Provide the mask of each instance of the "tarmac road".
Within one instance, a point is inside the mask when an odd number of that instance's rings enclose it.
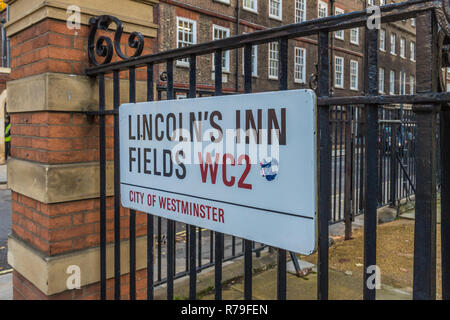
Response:
[[[6,185],[0,185],[0,274],[5,271],[10,269],[10,267],[7,263],[7,242],[8,236],[11,232],[11,190],[6,189]]]

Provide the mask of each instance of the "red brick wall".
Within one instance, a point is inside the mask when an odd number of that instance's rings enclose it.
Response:
[[[100,215],[99,211],[100,205],[98,199],[85,200],[55,204],[45,204],[12,191],[12,230],[13,234],[25,241],[33,247],[46,255],[54,255],[87,248],[99,245]],[[114,235],[113,217],[114,213],[113,206],[113,197],[107,198],[107,241],[112,243]],[[128,226],[128,210],[121,209],[121,239],[128,238],[129,234]],[[146,215],[138,213],[136,218],[137,224],[137,236],[146,235]]]
[[[99,160],[99,126],[97,117],[89,117],[82,113],[46,112],[35,112],[33,113],[17,113],[11,115],[11,136],[12,146],[11,153],[14,158],[27,160],[49,164],[58,164],[97,161]],[[113,118],[108,116],[106,127],[108,157],[109,161],[113,159]]]
[[[98,199],[83,200],[56,204],[45,204],[15,192],[12,192],[12,233],[43,253],[50,256],[92,247],[99,245],[100,217],[100,203]],[[114,239],[114,219],[113,197],[107,197],[107,242],[111,243]],[[126,240],[129,236],[129,210],[121,208],[121,238]],[[136,233],[138,237],[146,234],[147,215],[138,212],[136,216]]]
[[[12,71],[11,78],[16,79],[23,78],[32,75],[48,72],[82,74],[84,69],[88,67],[87,48],[87,40],[89,29],[87,26],[82,26],[80,30],[72,30],[68,29],[65,22],[48,19],[46,19],[11,37],[11,65]]]
[[[8,74],[0,74],[0,95],[6,88],[6,82],[10,80],[10,75]]]
[[[12,128],[11,152],[13,158],[50,165],[99,162],[99,118],[79,112],[38,112],[16,113],[10,109]],[[90,199],[54,204],[45,204],[13,191],[12,196],[12,233],[46,256],[52,256],[98,246],[100,226],[100,199]],[[16,80],[39,74],[50,72],[82,75],[89,65],[87,48],[89,28],[85,25],[79,30],[69,30],[64,22],[50,19],[46,19],[11,37],[11,77]],[[78,290],[69,291],[53,296],[47,297],[15,270],[13,277],[14,299],[99,299],[99,284],[94,284]],[[114,241],[114,218],[113,197],[107,197],[107,243]],[[113,160],[113,116],[106,116],[106,142],[107,160]],[[121,209],[121,239],[129,238],[129,210]],[[146,235],[147,214],[136,213],[137,237]],[[137,273],[138,298],[145,298],[145,270]],[[127,276],[122,276],[122,298],[128,298],[129,284]],[[144,54],[151,54],[155,39],[146,38]],[[124,34],[122,40],[124,54],[131,55],[135,49],[127,48],[128,36]],[[108,298],[113,296],[113,280],[108,280]],[[138,70],[137,79],[145,79],[146,74],[144,70]],[[127,78],[128,72],[122,72],[120,77]],[[109,37],[113,39],[114,34],[110,32]]]

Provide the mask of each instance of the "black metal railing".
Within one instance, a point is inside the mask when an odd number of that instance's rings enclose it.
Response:
[[[129,102],[136,102],[136,70],[146,70],[147,100],[154,101],[154,67],[162,63],[167,73],[166,99],[174,99],[174,60],[189,58],[189,81],[188,98],[197,98],[197,57],[212,54],[215,58],[215,84],[214,95],[222,95],[222,51],[244,48],[244,93],[252,93],[252,46],[279,41],[279,90],[288,90],[288,39],[304,36],[317,36],[318,68],[317,80],[319,140],[318,161],[318,283],[317,298],[328,299],[329,224],[342,218],[339,210],[349,210],[349,203],[341,203],[339,198],[353,188],[358,204],[355,213],[364,212],[364,271],[376,264],[377,209],[380,204],[416,192],[416,209],[414,259],[414,299],[434,299],[436,294],[436,116],[441,111],[441,138],[442,256],[442,296],[448,300],[450,293],[450,216],[450,172],[448,143],[450,116],[446,105],[450,100],[450,93],[440,93],[438,74],[444,43],[447,20],[448,1],[413,0],[381,7],[381,24],[417,17],[417,84],[417,95],[378,96],[378,30],[366,28],[368,15],[365,10],[298,23],[178,49],[142,56],[143,38],[139,33],[131,33],[128,45],[136,51],[132,57],[126,57],[121,50],[122,23],[117,19],[106,15],[91,20],[91,33],[89,37],[89,55],[93,66],[86,70],[86,74],[97,78],[99,85],[100,146],[101,288],[101,298],[106,299],[106,186],[105,115],[114,113],[114,141],[119,138],[118,111],[120,103],[120,73],[128,74],[129,86]],[[158,218],[148,215],[147,226],[147,297],[152,300],[154,287],[163,282],[167,284],[167,299],[174,299],[174,278],[190,274],[190,299],[196,299],[196,275],[203,268],[215,265],[215,298],[222,299],[222,262],[226,259],[223,248],[231,243],[231,258],[244,255],[244,299],[252,299],[252,253],[263,249],[244,239],[231,238],[222,234],[199,230],[194,226],[184,226],[186,236],[184,270],[176,272],[177,224],[171,220],[166,220],[166,277],[162,275],[163,219]],[[365,26],[364,72],[366,96],[330,97],[330,36],[334,31]],[[120,244],[120,147],[114,143],[114,246],[114,298],[121,299]],[[130,299],[136,299],[136,213],[131,209],[129,218],[130,256]],[[277,297],[286,300],[286,251],[278,250],[278,274]],[[397,128],[394,115],[398,111],[387,109],[392,104],[411,104],[410,119]],[[105,76],[112,73],[114,86],[114,112],[105,111]],[[344,162],[353,163],[357,168],[351,179],[341,178],[348,173],[337,170],[336,160],[343,153],[350,155]],[[116,26],[114,41],[103,35],[96,40],[97,30],[106,31],[113,22]],[[370,273],[364,272],[364,299],[375,299],[375,290],[366,286]],[[414,134],[407,147],[414,145],[413,151],[396,142],[404,138],[404,131]],[[202,244],[204,233],[209,233],[210,249],[206,257]],[[154,273],[154,236],[157,232],[157,269]],[[120,61],[111,62],[115,51]],[[103,57],[104,62],[98,63],[96,56]],[[351,135],[352,122],[357,130]],[[442,30],[438,35],[438,20]]]
[[[363,106],[349,106],[330,106],[330,114],[332,149],[332,212],[330,224],[342,222],[350,223],[349,229],[352,223],[346,219],[354,220],[355,216],[364,213],[364,194],[363,189],[365,177],[364,160],[365,144]],[[378,207],[389,205],[396,208],[402,199],[408,200],[415,192],[415,146],[416,126],[411,106],[395,105],[379,106],[378,147]]]

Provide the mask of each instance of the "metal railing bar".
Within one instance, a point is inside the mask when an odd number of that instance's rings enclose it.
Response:
[[[450,140],[449,142],[450,134],[450,110],[447,108],[443,108],[440,114],[440,138],[441,154],[440,152],[441,168],[441,251],[442,257],[441,261],[442,279],[442,300],[450,300],[450,196]]]
[[[190,279],[189,286],[189,300],[196,300],[196,284],[197,278],[196,255],[196,226],[192,225],[190,226],[189,249],[189,275]],[[189,59],[189,69],[190,67],[189,76],[189,87],[188,98],[196,98],[197,92],[196,88],[197,84],[197,76],[196,72],[197,66],[197,58],[195,55],[191,55]],[[198,232],[201,233],[201,228]],[[200,261],[199,265],[202,263]]]
[[[377,153],[378,147],[378,105],[370,104],[365,107],[366,142],[365,163],[365,172],[366,182],[364,186],[365,195],[364,202],[364,265],[363,288],[363,298],[366,300],[375,300],[376,292],[375,288],[369,287],[369,278],[372,274],[370,268],[376,265],[376,243],[377,221],[377,209],[378,205],[377,196],[378,180],[377,182],[378,162],[378,157]],[[378,30],[374,29],[370,30],[366,27],[365,51],[366,55],[365,64],[366,76],[365,87],[365,92],[369,95],[374,95],[378,94]]]
[[[437,119],[435,110],[428,105],[419,105],[412,107],[416,117],[417,126],[416,143],[416,169],[419,174],[416,177],[416,190],[414,244],[413,299],[418,300],[436,300],[436,170],[436,136],[437,132],[436,127]],[[424,92],[432,92],[437,91],[437,75],[441,70],[436,58],[440,53],[436,44],[438,37],[438,28],[434,14],[428,13],[417,18],[417,28],[422,31],[416,34],[416,43],[420,43],[417,49],[417,61],[421,61],[416,66],[416,74],[420,75],[420,79],[417,83],[417,91]]]
[[[198,266],[196,269],[197,273],[199,273],[204,270],[215,266],[215,262],[211,262],[207,263],[202,265],[203,266]],[[223,262],[228,262],[242,257],[245,256],[245,252],[241,252],[241,253],[235,256],[231,256],[223,259]],[[174,280],[179,279],[183,277],[188,275],[191,271],[181,271],[183,272],[179,272],[174,275]],[[167,283],[167,278],[162,278],[162,279],[155,282],[154,285],[156,287],[161,285]],[[266,248],[271,248],[266,245],[265,245],[261,248],[257,248],[253,251],[252,252],[260,251]]]
[[[337,144],[338,128],[338,124],[336,121],[331,127],[332,132],[334,132],[334,143],[332,140],[332,142],[334,145],[334,149],[332,152],[333,162],[332,164],[334,173],[332,179],[333,190],[332,194],[336,194],[337,184]],[[330,219],[336,219],[337,207],[337,200],[335,196],[333,200],[333,204],[332,213]],[[337,120],[337,109],[333,106],[329,109],[331,109],[332,118],[336,118]],[[334,131],[333,130],[334,127]]]
[[[223,247],[224,238],[223,233],[215,232],[215,293],[215,300],[222,300],[222,269]],[[222,96],[222,76],[223,58],[221,50],[217,50],[214,54],[214,66],[215,76],[214,80],[215,84],[215,96]]]
[[[147,218],[147,300],[154,300],[154,216],[148,213]],[[154,68],[153,64],[147,64],[147,101],[154,101]]]
[[[129,277],[129,288],[130,292],[129,294],[130,300],[136,300],[136,211],[130,208],[129,223],[129,246],[130,250],[129,263],[130,270]],[[133,66],[129,70],[129,99],[130,103],[136,103],[136,70]]]
[[[198,236],[198,266],[201,267],[202,265],[202,235],[201,228],[197,228],[199,229]]]
[[[418,104],[434,104],[438,105],[444,103],[450,103],[450,92],[436,92],[432,93],[427,93],[411,95],[395,95],[361,96],[339,97],[334,97],[322,96],[317,98],[317,106],[334,106],[338,105],[342,106],[351,105],[362,105],[357,108],[364,108],[364,105],[371,104],[377,104],[380,108],[386,105],[399,104],[407,104],[411,105]],[[87,111],[86,114],[93,116],[114,114],[118,112],[115,110],[105,110],[99,111]],[[338,121],[331,119],[330,122],[338,122]],[[390,120],[380,120],[383,121],[392,121]]]
[[[318,181],[318,243],[318,274],[317,291],[319,300],[328,300],[328,268],[329,264],[328,260],[329,232],[329,222],[331,211],[331,140],[331,135],[329,117],[330,114],[328,105],[323,105],[318,108],[318,122],[319,126],[318,130],[319,138],[318,162],[320,167]],[[321,31],[318,36],[319,45],[318,46],[318,55],[319,59],[318,64],[318,96],[328,96],[329,92],[329,32]]]
[[[282,249],[278,249],[278,253],[277,284],[277,300],[286,300],[286,250]],[[279,44],[279,60],[281,65],[280,72],[280,91],[288,90],[288,38],[281,38]]]
[[[120,147],[118,142],[120,135],[118,112],[114,112],[114,117],[114,188],[114,278],[114,296],[115,300],[121,300],[121,272],[120,261],[121,257],[120,248],[121,237],[120,232],[121,217],[120,188]],[[120,76],[119,71],[114,71],[113,76],[113,98],[114,110],[118,111],[120,105]]]
[[[106,300],[106,149],[105,116],[101,116],[99,121],[100,151],[99,149],[100,157],[100,300]],[[105,110],[105,78],[104,74],[99,74],[98,78],[99,84],[99,110]]]
[[[162,267],[161,260],[162,252],[161,248],[162,234],[161,227],[162,229],[162,219],[163,218],[159,217],[157,219],[157,225],[158,233],[157,237],[158,241],[157,254],[158,260],[157,271],[158,273],[157,278],[159,282],[161,280],[162,272]]]
[[[291,39],[293,38],[314,35],[320,32],[331,32],[340,30],[366,26],[367,22],[367,12],[364,10],[344,14],[311,20],[300,23],[287,25],[263,30],[248,34],[234,36],[227,38],[176,49],[115,62],[109,64],[96,66],[86,69],[86,75],[95,75],[101,73],[105,73],[115,69],[126,69],[132,66],[138,67],[143,66],[149,63],[163,63],[170,59],[177,59],[186,58],[193,54],[197,55],[204,55],[213,53],[217,50],[227,51],[226,50],[241,48],[247,44],[256,45],[276,41],[281,38],[287,37]],[[425,12],[441,6],[440,1],[432,0],[412,0],[405,2],[391,4],[380,7],[381,11],[381,23],[397,21],[412,18]]]
[[[439,104],[447,102],[450,102],[450,92],[434,92],[432,93],[427,93],[411,95],[387,95],[365,96],[336,97],[318,97],[318,102],[317,102],[319,106],[334,105],[355,105],[376,104],[381,105],[378,107],[382,107],[382,105],[399,104],[423,104],[427,103],[434,104]]]
[[[252,262],[252,241],[244,239],[242,244],[244,253],[244,300],[252,300]],[[252,50],[253,48],[251,44],[246,44],[244,48],[244,89],[245,93],[252,93]]]
[[[189,224],[185,224],[185,235],[186,239],[185,244],[185,253],[186,251],[185,258],[185,270],[188,271],[189,269],[189,246],[190,240],[189,242],[190,233],[190,229]]]
[[[175,221],[168,219],[167,222],[167,300],[173,300],[174,294],[174,284],[175,262],[175,254],[176,250],[175,245]],[[174,83],[174,60],[171,59],[166,62],[167,82],[167,100],[171,100],[175,99],[174,94],[173,81]]]

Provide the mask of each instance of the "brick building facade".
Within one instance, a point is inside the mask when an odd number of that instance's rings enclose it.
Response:
[[[6,87],[6,83],[9,79],[10,70],[9,47],[9,41],[6,35],[6,31],[5,30],[4,25],[8,20],[8,10],[7,5],[0,1],[0,53],[1,57],[0,66],[0,95]]]
[[[161,0],[159,6],[159,50],[162,51],[192,44],[206,42],[220,38],[242,34],[331,15],[343,14],[363,9],[367,6],[388,4],[392,1],[381,1],[341,0],[334,1],[322,0],[309,1],[305,0],[189,0],[184,1],[172,0]],[[388,94],[410,93],[414,91],[415,81],[415,28],[414,19],[406,21],[382,25],[379,56],[381,92]],[[363,68],[364,28],[355,28],[334,33],[330,42],[333,56],[331,70],[333,74],[332,94],[338,96],[363,94],[364,86]],[[289,41],[289,79],[288,83],[289,89],[309,88],[309,78],[316,72],[317,54],[317,36],[295,38]],[[278,44],[255,46],[253,57],[253,91],[264,91],[277,90],[279,86],[278,77]],[[243,87],[243,49],[238,49],[224,54],[224,74],[223,92],[241,92]],[[213,91],[213,56],[209,55],[198,58],[198,83],[200,89]],[[188,84],[188,63],[181,61],[176,63],[175,78],[175,88],[186,88]],[[179,93],[177,97],[185,97],[184,93]]]

